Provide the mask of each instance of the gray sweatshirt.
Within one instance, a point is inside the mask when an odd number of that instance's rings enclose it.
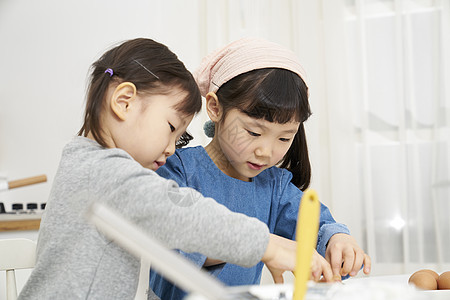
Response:
[[[86,219],[85,212],[89,204],[94,201],[102,202],[171,248],[181,249],[186,252],[200,252],[209,257],[248,267],[254,265],[260,261],[267,247],[269,232],[266,225],[258,220],[241,214],[231,212],[225,207],[189,188],[181,188],[173,181],[164,179],[151,170],[144,168],[122,149],[105,149],[94,141],[83,137],[76,137],[64,148],[59,166],[41,223],[38,240],[36,265],[26,284],[20,294],[18,299],[134,299],[138,283],[140,264],[139,259],[131,255],[99,233]]]

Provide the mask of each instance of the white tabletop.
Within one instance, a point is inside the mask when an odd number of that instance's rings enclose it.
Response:
[[[317,283],[309,282],[309,288],[304,300],[403,300],[450,300],[450,290],[423,291],[419,290],[408,284],[409,274],[402,275],[370,276],[356,278],[352,278],[336,284]],[[281,285],[273,285],[251,286],[245,288],[253,294],[257,296],[261,299],[269,299],[274,300],[279,299],[288,300],[292,299],[293,288],[292,284],[285,284]],[[185,299],[192,300],[204,300],[203,296],[195,295],[190,295]]]

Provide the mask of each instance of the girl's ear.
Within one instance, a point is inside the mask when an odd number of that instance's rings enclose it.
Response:
[[[220,104],[219,100],[217,96],[214,92],[209,92],[206,96],[206,110],[210,119],[214,122],[219,122],[222,116],[222,108]]]
[[[123,82],[116,87],[110,99],[110,106],[115,115],[121,120],[125,120],[130,106],[136,98],[136,94],[137,90],[134,84],[130,82]]]

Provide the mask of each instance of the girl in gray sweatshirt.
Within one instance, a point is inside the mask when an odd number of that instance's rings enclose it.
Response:
[[[278,278],[283,271],[295,269],[295,243],[270,234],[266,225],[255,218],[232,212],[225,207],[189,188],[180,188],[174,181],[163,179],[154,172],[175,152],[175,147],[185,145],[192,137],[185,131],[193,116],[201,109],[201,97],[197,86],[189,71],[167,47],[150,39],[139,38],[127,41],[108,51],[93,64],[88,92],[83,126],[76,137],[65,146],[41,223],[38,240],[36,265],[29,279],[19,295],[19,299],[134,299],[139,279],[140,260],[125,251],[103,235],[86,220],[85,212],[91,202],[102,202],[170,248],[180,249],[186,252],[200,252],[209,257],[247,267],[252,266],[262,260]]]

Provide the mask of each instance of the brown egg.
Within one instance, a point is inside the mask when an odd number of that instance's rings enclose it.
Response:
[[[436,290],[437,288],[437,281],[432,273],[428,272],[425,270],[420,270],[411,275],[408,282],[411,284],[413,284],[418,288],[425,290]]]
[[[420,272],[426,272],[432,275],[433,275],[433,276],[437,281],[439,277],[439,274],[432,270],[428,269],[424,269],[422,270],[417,271]]]
[[[438,288],[439,290],[450,289],[450,271],[448,271],[441,274],[438,279]]]

